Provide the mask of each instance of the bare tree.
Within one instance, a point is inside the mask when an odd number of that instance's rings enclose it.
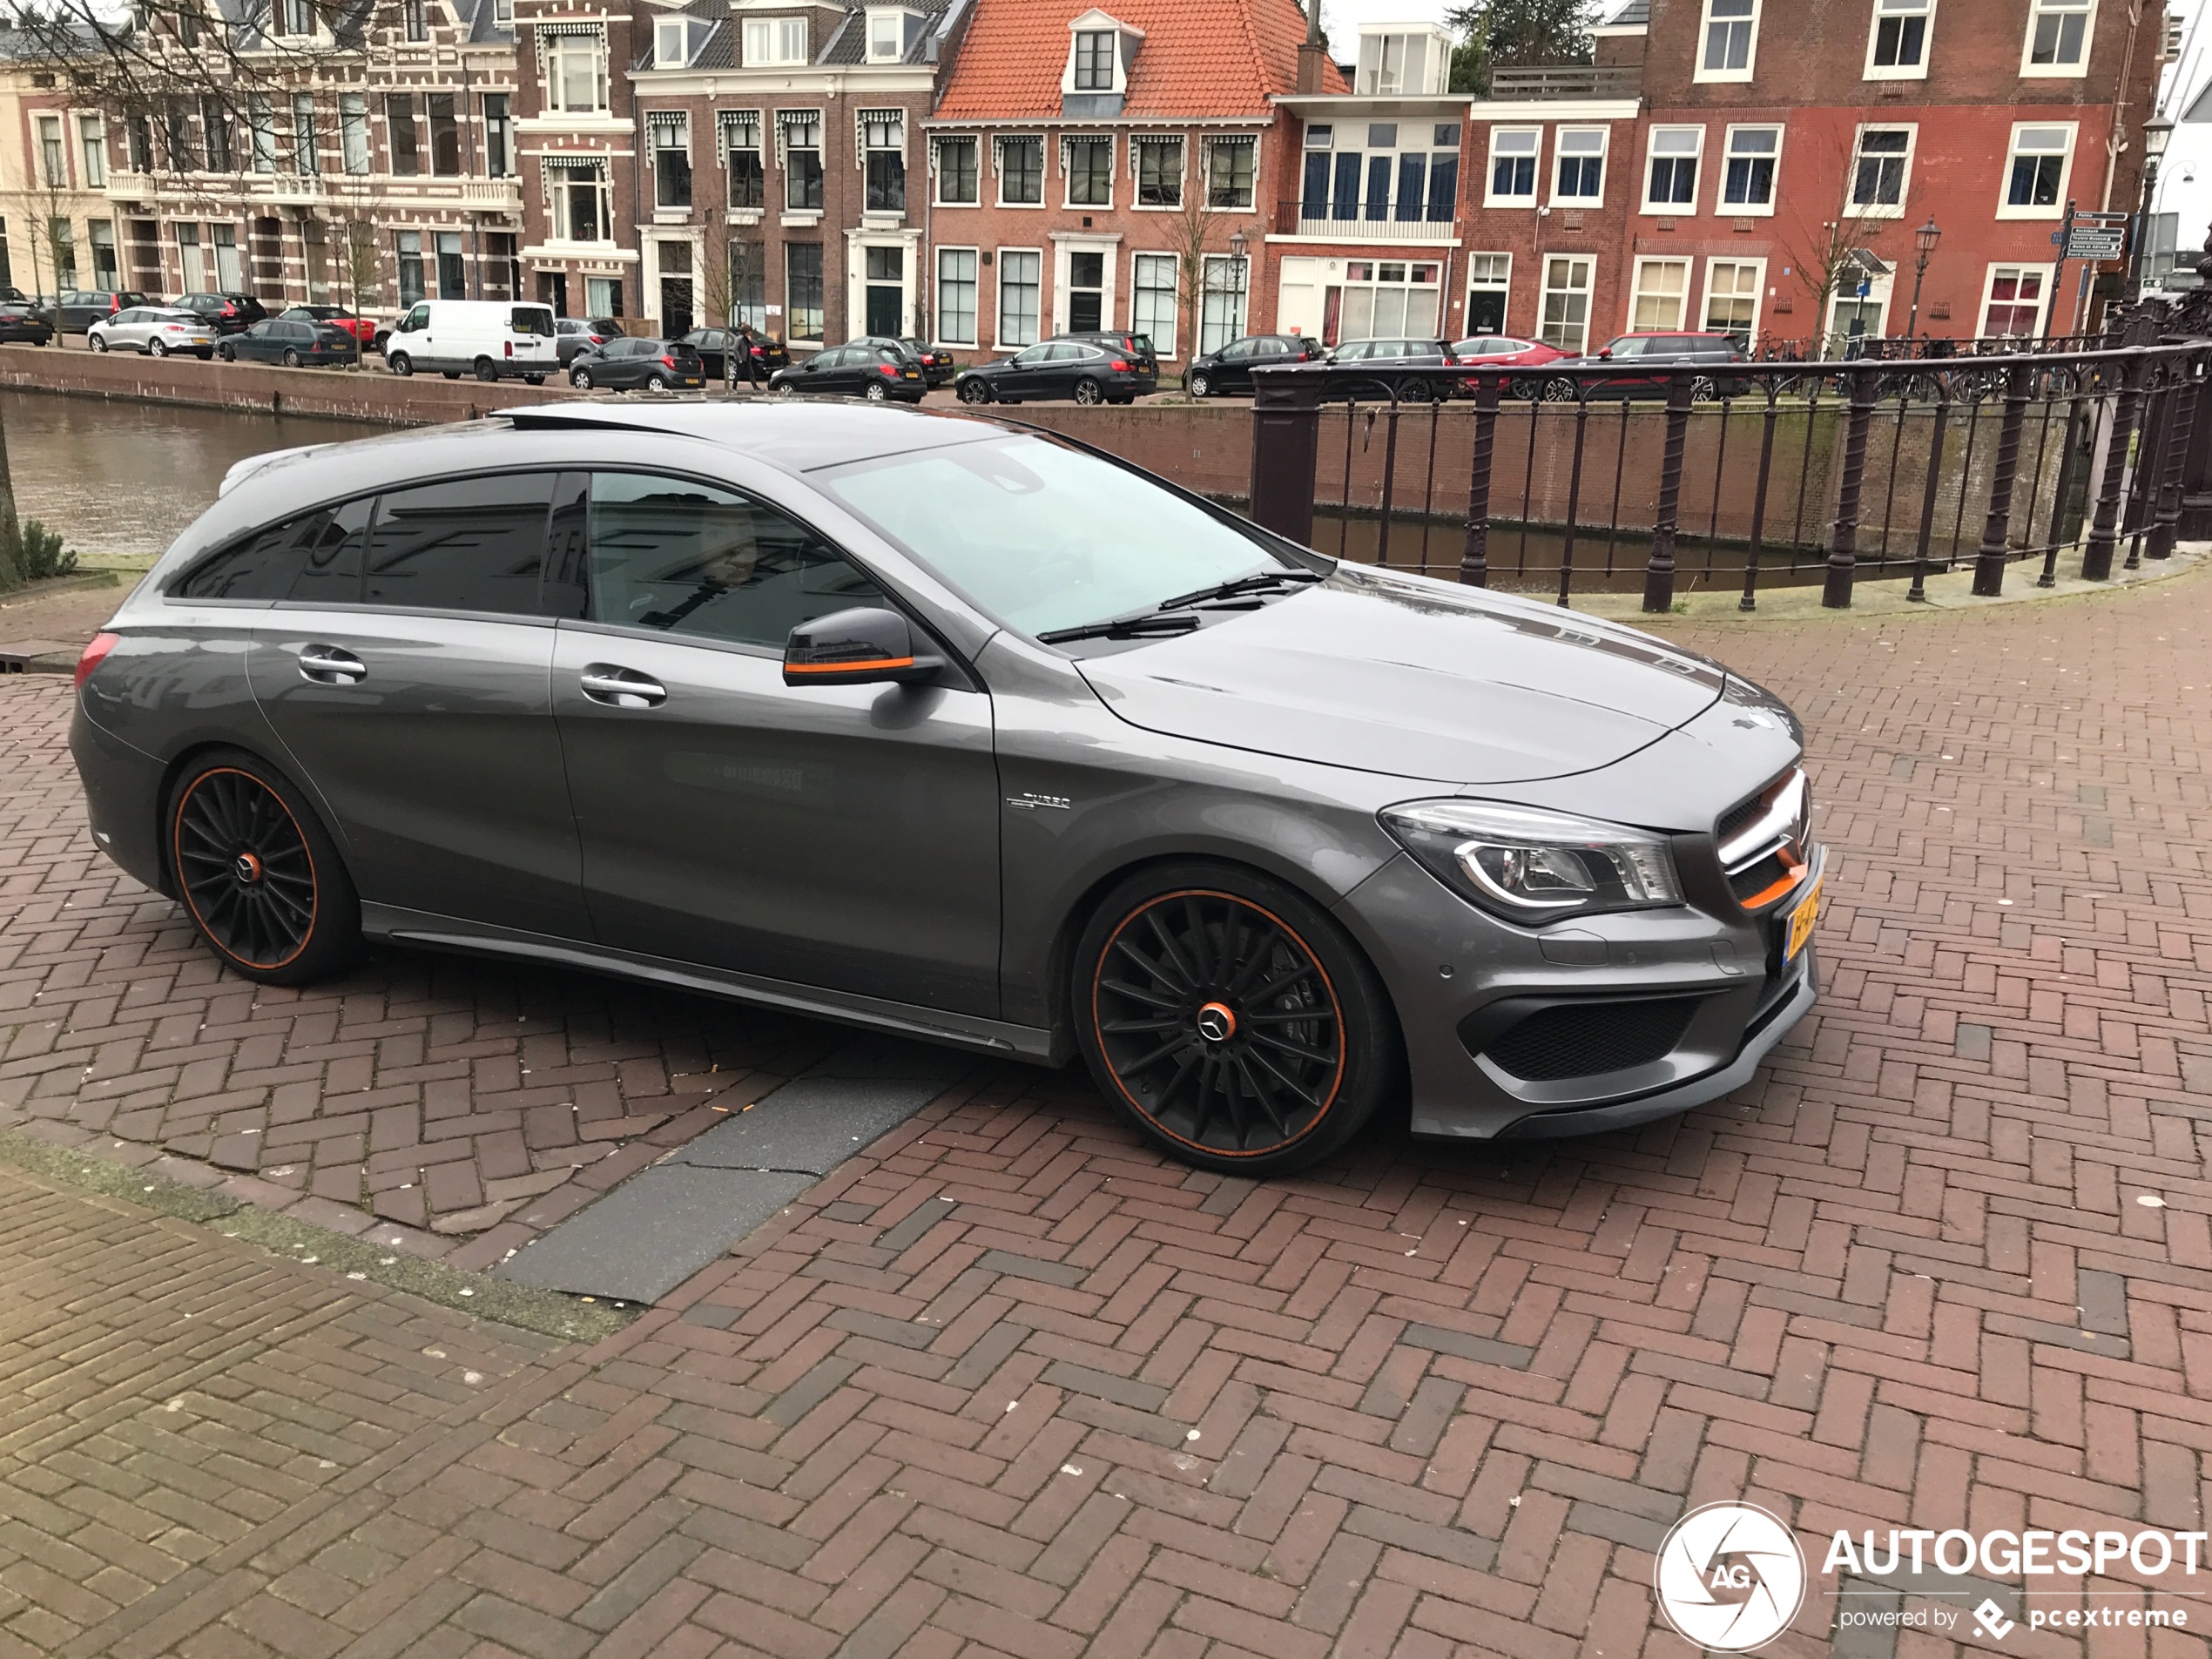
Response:
[[[738,342],[735,337],[740,268],[738,256],[729,239],[726,226],[718,225],[710,212],[696,266],[695,293],[704,322],[711,326],[718,317],[725,329],[724,375],[725,387],[733,390],[737,381]]]
[[[1201,174],[1184,180],[1177,212],[1165,222],[1166,240],[1177,262],[1177,310],[1188,330],[1188,341],[1177,341],[1178,350],[1187,365],[1197,355],[1203,327],[1205,301],[1209,295],[1223,291],[1221,268],[1210,255],[1227,254],[1226,246],[1216,246],[1224,212],[1212,203],[1209,181]]]
[[[1854,288],[1865,265],[1859,255],[1892,218],[1876,211],[1881,192],[1878,167],[1861,190],[1857,158],[1843,143],[1831,142],[1824,153],[1810,158],[1812,175],[1840,175],[1840,185],[1829,200],[1831,217],[1815,218],[1821,198],[1812,194],[1808,206],[1794,196],[1784,196],[1788,209],[1782,240],[1800,282],[1812,297],[1814,318],[1811,337],[1818,354],[1824,355],[1831,337],[1831,302],[1849,287]]]

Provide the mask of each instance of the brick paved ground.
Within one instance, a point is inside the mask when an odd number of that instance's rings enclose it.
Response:
[[[1677,1122],[1599,1140],[1487,1152],[1417,1148],[1380,1133],[1312,1178],[1262,1185],[1194,1175],[1137,1148],[1078,1078],[986,1069],[599,1350],[480,1366],[485,1400],[397,1457],[376,1439],[404,1426],[335,1411],[307,1449],[351,1433],[386,1459],[360,1480],[317,1523],[231,1543],[215,1594],[151,1590],[159,1562],[124,1550],[185,1525],[116,1481],[118,1460],[0,1441],[0,1489],[45,1501],[0,1539],[1,1633],[38,1649],[54,1617],[88,1626],[64,1651],[319,1656],[965,1656],[1683,1655],[1652,1619],[1649,1551],[1689,1503],[1749,1494],[1817,1536],[1836,1527],[2202,1528],[2212,1428],[2212,1040],[2203,1002],[2211,978],[2212,580],[2193,578],[2104,601],[1683,636],[1783,690],[1808,717],[1824,834],[1843,854],[1824,931],[1829,998],[1753,1087]],[[783,1075],[819,1030],[573,979],[394,956],[328,993],[263,1006],[204,971],[166,907],[132,893],[84,856],[52,738],[57,687],[0,689],[28,740],[4,762],[2,1109],[213,1150],[248,1111],[333,1170],[384,1170],[361,1137],[397,1109],[406,1160],[454,1137],[563,1167],[528,1130],[534,1091],[604,1083],[619,1157],[650,1157],[734,1066]],[[206,1429],[240,1487],[283,1460],[238,1418]],[[343,1297],[315,1306],[350,1332],[459,1316]],[[2202,1655],[2197,1634],[2117,1630],[2094,1641],[2113,1659]],[[346,1365],[267,1359],[264,1374],[368,1397]],[[1813,1652],[1835,1603],[1817,1592],[1778,1652]],[[2087,1639],[2020,1629],[2003,1651],[2087,1655]],[[1908,1630],[1893,1651],[1920,1659],[1952,1643]]]

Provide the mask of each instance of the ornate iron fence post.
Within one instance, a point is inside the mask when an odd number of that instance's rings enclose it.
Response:
[[[1933,528],[1942,477],[1942,463],[1951,400],[1948,386],[1939,381],[1936,401],[1932,408],[1929,451],[1921,513],[1917,536],[1913,574],[1906,597],[1909,602],[1925,602],[1925,590]]]
[[[1856,560],[1856,542],[1864,490],[1866,455],[1878,387],[1878,376],[1874,369],[1860,367],[1849,372],[1849,399],[1845,437],[1836,520],[1827,563],[1822,602],[1824,608],[1848,608],[1851,603]]]
[[[1667,613],[1673,605],[1676,538],[1688,422],[1695,376],[1679,369],[1671,375],[1667,406],[1667,424],[1652,546],[1647,566],[1642,610],[1645,613]]]
[[[2158,489],[2156,510],[2146,556],[2154,560],[2170,559],[2177,537],[2186,461],[2193,442],[2195,427],[2198,420],[2204,384],[2201,373],[2205,361],[2200,354],[2193,354],[2177,365],[2178,381],[2174,391],[2173,415],[2162,459],[2163,469]]]
[[[1778,412],[1778,393],[1776,381],[1770,377],[1761,388],[1765,401],[1762,428],[1761,446],[1745,567],[1745,579],[1739,603],[1739,610],[1748,612],[1757,610],[1756,588],[1764,551],[1764,530]]]
[[[1254,521],[1303,546],[1312,544],[1318,472],[1321,380],[1325,371],[1297,368],[1256,370],[1249,504]]]
[[[1495,428],[1505,379],[1503,372],[1486,372],[1478,375],[1472,442],[1469,497],[1460,572],[1462,584],[1487,587],[1488,572],[1487,549],[1492,469],[1494,458]]]
[[[2018,362],[2006,370],[2006,398],[1982,543],[1978,550],[1972,590],[1978,597],[2000,596],[2007,551],[2010,517],[2029,391],[2030,366]]]
[[[2085,549],[2081,573],[2084,580],[2102,581],[2110,579],[2128,462],[2128,451],[2142,401],[2145,361],[2140,356],[2131,356],[2121,368],[2121,388],[2116,400],[2091,530]]]

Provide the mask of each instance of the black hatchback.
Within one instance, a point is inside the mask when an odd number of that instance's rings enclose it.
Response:
[[[873,345],[899,349],[911,356],[922,369],[925,385],[931,389],[944,385],[954,378],[954,361],[951,352],[942,347],[934,347],[917,337],[871,336],[859,337],[850,343],[857,345]]]
[[[112,316],[124,310],[152,303],[145,294],[134,291],[99,290],[71,290],[61,293],[55,314],[58,332],[84,334],[95,319]]]
[[[768,381],[770,390],[780,394],[812,394],[858,396],[877,401],[920,402],[927,388],[921,367],[901,345],[863,339],[829,348],[776,372]]]
[[[172,302],[174,307],[192,312],[217,334],[238,334],[269,315],[266,307],[253,296],[242,293],[184,293]]]
[[[974,366],[960,374],[954,385],[961,401],[973,405],[1070,398],[1079,404],[1129,403],[1157,383],[1143,374],[1136,359],[1109,347],[1082,339],[1058,338],[1030,346],[1012,357]]]
[[[1193,398],[1227,395],[1249,395],[1254,390],[1252,370],[1261,368],[1287,367],[1319,359],[1325,351],[1318,341],[1307,335],[1269,334],[1237,338],[1213,353],[1200,355],[1191,361],[1184,377],[1185,388]]]
[[[645,389],[701,388],[705,382],[704,368],[697,349],[680,340],[624,337],[583,347],[571,360],[568,376],[577,388]]]

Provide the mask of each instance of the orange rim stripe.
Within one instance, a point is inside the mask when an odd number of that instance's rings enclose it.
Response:
[[[228,960],[257,971],[274,971],[296,960],[312,941],[320,909],[320,873],[314,864],[312,846],[297,819],[281,797],[263,780],[241,768],[216,767],[200,774],[179,800],[172,816],[172,864],[181,900],[199,926],[203,937]],[[193,901],[188,884],[183,879],[181,860],[181,821],[184,807],[194,792],[211,777],[226,774],[247,778],[268,792],[293,823],[309,863],[312,888],[310,921],[300,943],[292,953],[275,963],[255,963],[234,953],[214,939],[212,932]]]

